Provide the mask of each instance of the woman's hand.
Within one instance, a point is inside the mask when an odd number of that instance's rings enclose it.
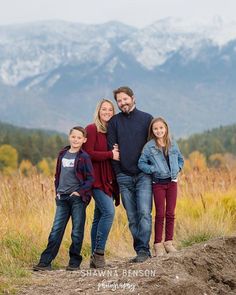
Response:
[[[118,144],[114,144],[113,147],[113,149],[117,150],[118,151],[119,151],[119,147]]]
[[[114,144],[113,147],[112,154],[113,152],[113,160],[119,161],[120,160],[119,153],[119,148],[118,144]]]
[[[113,160],[119,161],[120,160],[119,156],[120,158],[119,154],[119,150],[115,148],[114,147],[112,151],[113,155]]]

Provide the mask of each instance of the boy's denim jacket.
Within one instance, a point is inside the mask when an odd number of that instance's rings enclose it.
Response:
[[[154,139],[152,139],[146,143],[144,147],[140,158],[138,162],[138,166],[140,170],[147,174],[151,174],[155,180],[156,178],[163,179],[167,178],[176,179],[179,171],[183,168],[184,160],[177,143],[173,140],[171,140],[171,145],[168,152],[170,168],[169,167],[166,160],[164,155],[162,149],[158,148]]]

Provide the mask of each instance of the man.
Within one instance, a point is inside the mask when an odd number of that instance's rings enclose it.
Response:
[[[130,229],[133,239],[133,245],[137,255],[131,262],[142,262],[150,257],[149,243],[150,239],[152,224],[151,214],[152,206],[152,197],[151,180],[150,176],[140,171],[137,165],[143,147],[147,140],[149,127],[152,117],[150,114],[138,110],[135,105],[135,99],[133,91],[128,87],[124,86],[113,91],[114,97],[121,112],[111,118],[108,124],[108,141],[109,149],[113,150],[113,145],[117,144],[120,152],[120,161],[113,161],[113,167],[115,171],[121,194],[123,204],[126,210]]]

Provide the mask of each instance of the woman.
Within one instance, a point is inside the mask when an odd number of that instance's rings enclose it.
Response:
[[[119,160],[119,154],[118,147],[115,146],[112,151],[108,151],[106,134],[107,130],[107,124],[111,117],[114,115],[115,111],[113,103],[107,99],[102,99],[97,106],[94,117],[94,123],[89,125],[86,127],[87,135],[87,141],[84,147],[85,151],[91,156],[95,174],[95,180],[93,186],[93,196],[95,203],[94,217],[91,232],[92,253],[90,261],[90,267],[97,268],[105,267],[105,260],[104,255],[106,243],[113,222],[115,211],[113,201],[115,198],[115,206],[119,205],[119,195],[114,175],[112,171],[111,163],[111,159],[115,160]]]

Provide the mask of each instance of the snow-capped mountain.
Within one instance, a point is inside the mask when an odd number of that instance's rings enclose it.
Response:
[[[216,18],[209,22],[184,21],[180,19],[167,18],[159,21],[143,29],[134,28],[118,22],[113,22],[97,25],[90,25],[71,23],[60,21],[50,21],[0,27],[0,109],[1,119],[16,124],[32,127],[39,127],[62,130],[66,130],[75,122],[87,123],[91,120],[96,101],[100,98],[106,96],[111,97],[112,90],[121,85],[130,85],[135,91],[139,107],[155,115],[162,115],[168,118],[177,136],[184,135],[222,124],[235,122],[236,108],[236,75],[235,71],[236,61],[236,23],[228,23]]]
[[[46,22],[40,22],[17,26],[0,27],[0,76],[4,84],[9,85],[16,85],[25,79],[39,75],[47,74],[60,66],[69,65],[80,65],[88,63],[93,63],[100,65],[110,55],[112,41],[116,42],[133,32],[134,29],[124,25],[113,22],[106,24],[97,26],[93,25],[74,24],[65,22],[57,22],[50,21]]]
[[[219,19],[214,19],[212,23],[206,24],[202,24],[191,22],[187,22],[180,19],[167,18],[136,32],[127,40],[123,42],[122,47],[126,52],[133,55],[138,62],[146,68],[150,70],[165,63],[172,55],[179,51],[181,53],[187,58],[191,59],[195,59],[201,49],[205,46],[206,42],[209,42],[217,46],[223,46],[232,40],[236,39],[236,23],[225,24]],[[186,56],[186,51],[189,54]]]

